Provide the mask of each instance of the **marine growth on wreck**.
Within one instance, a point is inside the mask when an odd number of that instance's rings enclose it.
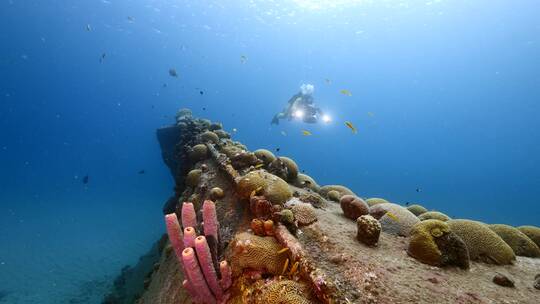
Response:
[[[227,132],[221,124],[193,117],[188,109],[181,109],[176,116],[176,124],[157,131],[165,160],[176,180],[175,192],[163,208],[168,243],[163,250],[160,262],[151,275],[147,288],[138,303],[342,303],[536,303],[540,265],[538,243],[532,225],[518,229],[503,225],[490,225],[473,220],[453,219],[438,211],[428,209],[418,204],[407,206],[381,198],[366,198],[343,185],[318,185],[316,177],[299,173],[299,167],[293,159],[262,149],[250,150]]]

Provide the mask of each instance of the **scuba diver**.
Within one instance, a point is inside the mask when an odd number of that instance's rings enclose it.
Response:
[[[279,124],[279,119],[285,119],[292,120],[293,118],[300,119],[306,123],[317,123],[321,119],[325,122],[329,122],[330,118],[326,115],[324,115],[320,108],[316,107],[314,104],[314,100],[312,95],[315,87],[311,84],[302,84],[299,92],[294,95],[289,99],[287,107],[283,109],[283,111],[274,115],[271,124]]]

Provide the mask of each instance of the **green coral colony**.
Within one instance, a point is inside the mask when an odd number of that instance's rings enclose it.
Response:
[[[532,226],[513,227],[506,225],[488,225],[477,221],[462,219],[452,219],[440,211],[430,211],[420,204],[402,206],[382,198],[361,198],[350,189],[341,185],[320,186],[313,177],[300,173],[298,164],[292,158],[275,155],[267,149],[260,149],[250,152],[245,146],[232,140],[230,135],[222,129],[221,124],[201,121],[202,129],[197,137],[199,141],[187,150],[193,169],[186,175],[185,184],[192,189],[203,186],[209,189],[206,197],[216,202],[217,208],[226,194],[218,185],[201,185],[202,177],[205,173],[202,162],[210,157],[214,148],[218,159],[225,160],[222,164],[234,179],[236,198],[250,210],[253,218],[252,229],[237,233],[228,244],[228,259],[235,279],[229,291],[231,296],[227,303],[279,303],[307,303],[321,302],[321,295],[315,292],[306,279],[309,275],[299,275],[309,267],[302,268],[302,261],[291,242],[287,241],[286,235],[295,237],[298,227],[313,225],[317,220],[317,212],[324,212],[324,204],[340,204],[345,218],[358,224],[353,234],[358,240],[358,246],[366,246],[376,251],[386,239],[379,236],[383,234],[406,240],[406,250],[402,258],[413,258],[419,262],[438,267],[455,267],[469,269],[474,262],[502,265],[515,263],[516,256],[540,258],[540,228]],[[296,189],[302,189],[308,192],[298,196]],[[257,270],[258,274],[246,271]],[[264,284],[261,274],[267,279]]]

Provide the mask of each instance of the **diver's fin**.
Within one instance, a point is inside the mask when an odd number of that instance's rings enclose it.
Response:
[[[272,118],[271,124],[274,124],[279,125],[279,117],[278,119],[279,114],[275,114],[277,115],[274,115],[273,120]]]

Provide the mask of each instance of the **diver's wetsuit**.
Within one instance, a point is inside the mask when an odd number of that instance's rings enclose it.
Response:
[[[300,92],[291,97],[288,102],[288,105],[282,112],[275,114],[270,124],[279,124],[279,119],[283,119],[286,118],[290,121],[293,117],[294,112],[297,110],[301,110],[304,112],[303,121],[307,123],[317,123],[317,115],[322,115],[322,111],[317,107],[314,106],[314,101],[312,95],[304,94]]]

